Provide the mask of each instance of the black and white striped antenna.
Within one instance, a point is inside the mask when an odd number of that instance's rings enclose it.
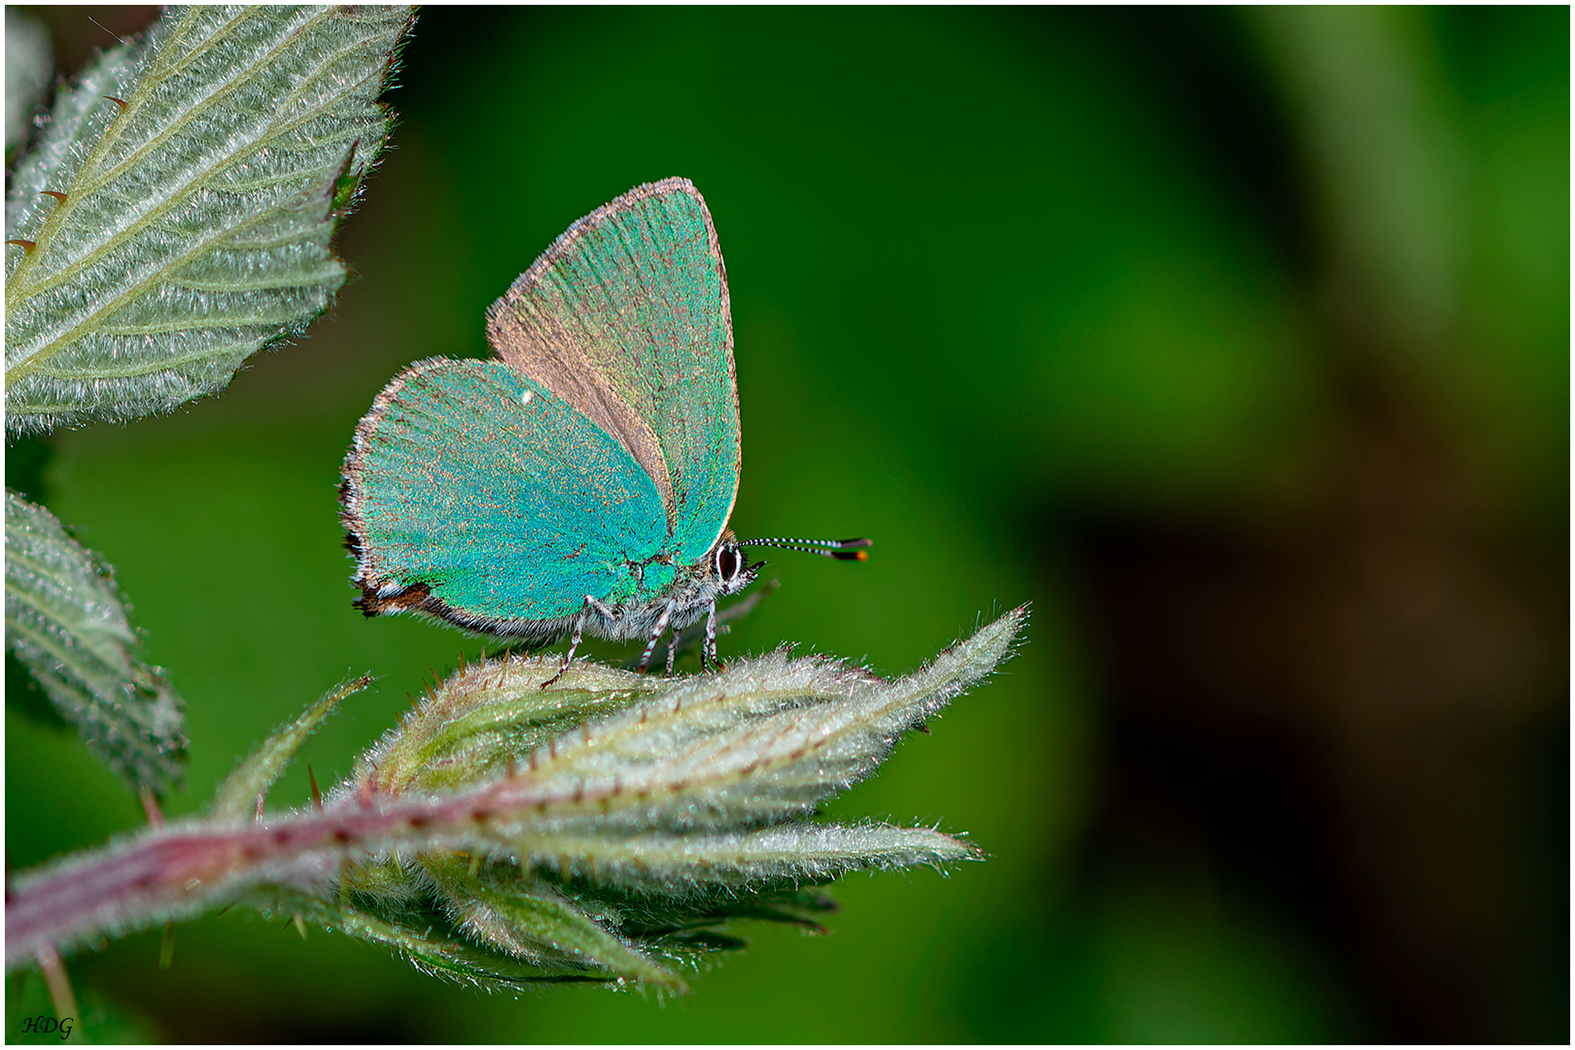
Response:
[[[866,561],[868,556],[864,549],[873,545],[869,538],[859,538],[840,540],[817,540],[782,538],[759,538],[736,542],[739,547],[773,547],[792,550],[842,560]]]

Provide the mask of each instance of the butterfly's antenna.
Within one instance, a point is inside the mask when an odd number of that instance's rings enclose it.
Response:
[[[813,540],[782,538],[761,538],[737,542],[739,547],[762,546],[783,548],[841,560],[867,561],[868,556],[863,549],[871,546],[872,542],[868,537],[842,540]]]

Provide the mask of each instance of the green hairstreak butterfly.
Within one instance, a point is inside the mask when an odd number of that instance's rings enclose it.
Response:
[[[489,310],[488,336],[497,358],[485,361],[430,358],[406,368],[383,389],[359,424],[343,467],[342,514],[365,616],[410,611],[482,634],[540,642],[571,636],[560,676],[585,633],[616,640],[646,640],[642,670],[663,635],[706,619],[701,665],[716,658],[716,602],[749,586],[763,563],[749,564],[742,548],[775,545],[841,559],[863,559],[868,540],[815,541],[772,539],[739,541],[727,527],[739,481],[740,434],[732,330],[725,270],[710,212],[690,181],[674,178],[638,187],[573,224]]]

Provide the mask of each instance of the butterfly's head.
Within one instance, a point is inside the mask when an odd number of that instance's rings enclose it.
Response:
[[[728,596],[739,593],[753,583],[764,561],[750,564],[741,549],[741,545],[728,533],[713,551],[712,567],[720,596]]]

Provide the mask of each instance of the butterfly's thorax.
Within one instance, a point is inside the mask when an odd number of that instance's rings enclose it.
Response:
[[[679,631],[709,614],[718,600],[742,592],[755,578],[755,568],[747,565],[738,550],[734,536],[729,529],[708,554],[698,562],[672,570],[668,566],[657,563],[643,567],[647,585],[654,569],[669,570],[671,582],[659,587],[640,586],[635,593],[620,601],[602,603],[604,608],[591,607],[591,621],[597,628],[593,633],[615,640],[642,640],[648,638],[665,613],[668,626]],[[725,577],[721,569],[731,569]]]

